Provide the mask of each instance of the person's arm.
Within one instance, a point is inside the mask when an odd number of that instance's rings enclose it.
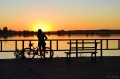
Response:
[[[46,35],[45,36],[45,40],[47,40],[48,39]]]

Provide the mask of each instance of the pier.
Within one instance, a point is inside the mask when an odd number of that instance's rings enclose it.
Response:
[[[0,79],[120,79],[120,57],[104,57],[101,59],[102,58],[97,58],[97,64],[90,63],[88,60],[90,59],[88,58],[79,58],[79,60],[77,63],[73,57],[72,60],[73,60],[72,64],[66,64],[65,62],[65,58],[54,58],[51,60],[45,60],[45,61],[38,59],[30,60],[32,61],[17,59],[19,60],[13,59],[1,59],[0,62]]]
[[[53,49],[54,53],[56,53],[56,51],[62,51],[60,52],[68,51],[69,48],[69,45],[71,45],[70,41],[74,41],[73,42],[77,41],[82,42],[83,46],[85,42],[99,42],[97,49],[99,52],[99,56],[97,56],[97,63],[92,63],[88,60],[91,58],[87,57],[79,57],[77,63],[76,60],[73,56],[72,59],[72,64],[66,64],[66,58],[64,57],[57,57],[49,60],[49,59],[44,60],[40,59],[35,59],[28,61],[30,60],[23,59],[25,60],[19,59],[0,59],[0,79],[39,79],[120,79],[120,57],[118,56],[107,56],[107,57],[103,55],[104,51],[108,50],[112,51],[113,50],[119,51],[120,49],[120,39],[50,39],[46,41],[49,47]],[[33,42],[37,44],[38,40],[0,40],[0,53],[9,52],[13,52],[18,48],[24,49],[29,43],[33,43]],[[9,44],[6,46],[4,46],[4,42],[9,42],[13,44],[9,46]],[[12,45],[13,49],[7,49],[6,51],[5,47],[11,47]],[[60,46],[61,42],[63,42],[62,47]],[[66,46],[64,47],[64,44],[68,46]],[[68,48],[64,48],[66,47],[68,47]],[[67,44],[68,43],[70,44]]]

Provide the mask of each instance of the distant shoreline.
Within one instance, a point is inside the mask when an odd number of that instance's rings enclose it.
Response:
[[[50,35],[55,35],[62,36],[66,35],[70,36],[78,34],[85,34],[87,36],[91,35],[106,36],[115,35],[119,35],[120,34],[120,30],[108,30],[102,29],[104,30],[72,30],[64,31],[66,30],[52,31],[44,32],[45,34]],[[6,38],[10,37],[19,36],[28,37],[37,35],[37,32],[35,31],[30,31],[26,30],[22,31],[18,31],[8,30],[7,27],[3,27],[5,28],[2,30],[0,30],[0,39],[1,37]]]

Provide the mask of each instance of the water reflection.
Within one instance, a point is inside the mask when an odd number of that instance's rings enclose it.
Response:
[[[120,34],[113,34],[109,35],[101,34],[69,34],[71,35],[67,34],[60,34],[62,35],[54,34],[45,34],[47,35],[49,39],[65,39],[63,38],[68,39],[94,39],[92,38],[97,39],[104,39],[102,38],[109,39],[109,38],[112,39],[119,39],[120,38]],[[21,35],[23,36],[19,35],[11,36],[3,35],[5,36],[0,36],[0,41],[2,39],[3,40],[16,39],[37,39],[36,36],[37,35]]]

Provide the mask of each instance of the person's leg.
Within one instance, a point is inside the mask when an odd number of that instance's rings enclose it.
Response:
[[[44,59],[45,57],[46,45],[44,44],[42,45],[43,51]]]
[[[42,58],[42,48],[40,47],[42,47],[40,43],[38,43],[39,50],[41,58]]]

